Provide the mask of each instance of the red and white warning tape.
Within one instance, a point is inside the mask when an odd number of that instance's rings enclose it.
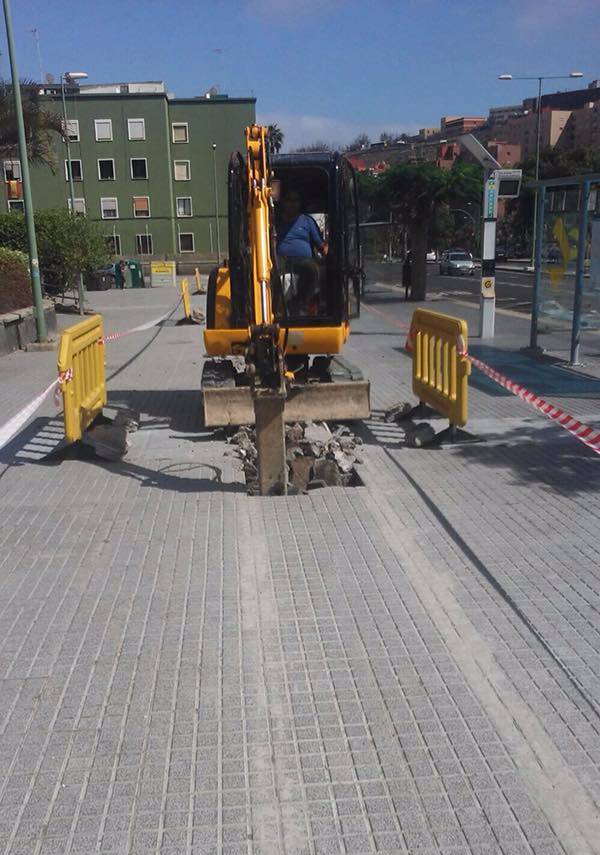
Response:
[[[143,332],[156,326],[171,315],[177,308],[183,299],[181,297],[174,306],[169,311],[157,318],[128,330],[121,332],[109,334],[100,339],[99,342],[102,344],[136,333]]]
[[[4,447],[22,428],[49,395],[54,391],[54,403],[60,408],[62,397],[61,384],[73,379],[73,369],[62,372],[37,396],[18,412],[7,422],[0,426],[0,450]],[[169,311],[157,318],[126,331],[107,335],[100,339],[101,344],[135,333],[145,331],[157,325],[171,315],[177,308],[181,302],[181,297]]]
[[[542,398],[494,369],[481,360],[466,353],[467,357],[476,368],[513,394],[532,406],[548,418],[558,424],[597,453],[600,454],[600,431],[584,424],[558,407]]]
[[[477,369],[513,394],[532,406],[548,418],[555,422],[597,453],[600,454],[600,431],[584,424],[558,407],[542,398],[504,375],[481,360],[469,354],[463,337],[459,336],[457,342],[457,349],[459,354],[466,357]],[[416,332],[413,326],[411,325],[405,344],[406,351],[412,353]]]

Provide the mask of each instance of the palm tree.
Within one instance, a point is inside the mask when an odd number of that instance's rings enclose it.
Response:
[[[29,80],[23,80],[20,85],[29,162],[45,164],[54,170],[56,166],[56,159],[53,142],[55,133],[64,136],[62,117],[45,109],[40,96],[40,84]],[[12,85],[3,81],[0,85],[0,158],[18,158],[18,132]]]
[[[284,140],[284,134],[277,124],[270,124],[268,127],[268,143],[270,154],[277,154],[281,150]]]

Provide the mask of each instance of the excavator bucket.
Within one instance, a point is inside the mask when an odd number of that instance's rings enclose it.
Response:
[[[284,422],[288,423],[327,420],[338,421],[365,419],[370,416],[370,389],[369,382],[364,380],[347,380],[322,383],[313,383],[292,385],[285,400],[283,415]],[[255,424],[255,418],[253,397],[249,388],[232,386],[219,388],[203,388],[204,423],[208,427],[216,427]]]
[[[359,369],[340,356],[335,356],[331,361],[325,380],[314,378],[308,382],[293,383],[288,387],[283,410],[283,420],[287,423],[314,421],[346,421],[370,418],[370,384],[363,377]],[[207,427],[217,427],[243,425],[255,424],[254,397],[249,387],[237,384],[239,377],[230,360],[215,361],[211,360],[205,363],[202,380],[204,422]]]

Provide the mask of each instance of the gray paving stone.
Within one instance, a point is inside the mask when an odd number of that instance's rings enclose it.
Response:
[[[51,406],[0,457],[0,850],[8,852],[122,852],[269,853],[367,852],[578,855],[578,836],[598,823],[600,668],[597,477],[590,455],[550,424],[522,421],[523,404],[476,380],[471,391],[473,422],[503,439],[434,453],[401,448],[401,430],[374,419],[365,427],[364,487],[267,500],[246,498],[239,469],[218,440],[200,430],[198,388],[202,348],[195,330],[167,327],[116,341],[108,352],[109,374],[134,359],[109,382],[113,402],[129,402],[142,412],[142,428],[122,465],[67,459],[52,467],[31,462],[35,435],[58,430]],[[376,409],[409,394],[409,365],[382,318],[366,309],[347,355],[370,375]],[[0,401],[13,413],[52,366],[41,353],[0,360]],[[160,314],[172,294],[148,289],[142,306],[134,292],[93,296],[106,306],[106,327],[116,329]],[[574,397],[567,377],[559,399],[582,415],[596,406],[594,399]],[[507,348],[517,335],[501,322],[498,343]],[[557,823],[566,803],[578,799],[580,811]],[[410,312],[398,303],[387,318],[407,320]],[[548,383],[553,375],[546,369],[528,380]],[[21,392],[11,375],[19,358]]]

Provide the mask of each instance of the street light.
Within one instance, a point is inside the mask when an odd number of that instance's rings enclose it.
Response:
[[[65,92],[65,82],[71,82],[88,78],[88,73],[81,71],[74,71],[61,73],[61,88],[63,111],[64,133],[67,155],[67,164],[69,183],[71,210],[71,215],[75,217],[75,201],[72,168],[68,122]],[[78,286],[79,314],[84,315],[84,304],[85,298],[83,280],[83,275],[80,271]]]
[[[213,159],[214,187],[215,211],[216,224],[217,242],[217,248],[218,262],[220,262],[221,256],[220,234],[219,221],[218,193],[217,178],[216,153],[217,146],[216,143],[212,143]]]
[[[32,286],[36,322],[37,340],[41,343],[47,341],[47,331],[45,319],[41,285],[37,244],[35,231],[29,169],[27,142],[24,124],[20,86],[13,35],[11,10],[9,0],[3,0],[3,4],[9,56],[10,61],[15,111],[17,123],[22,184]]]
[[[514,76],[509,73],[504,73],[499,75],[498,79],[503,81],[520,80],[538,80],[536,135],[535,181],[539,181],[540,140],[542,83],[544,80],[559,79],[582,78],[584,73],[578,71],[572,71],[566,75],[521,76]],[[532,257],[532,266],[535,267],[535,249],[537,225],[537,195],[538,191],[536,185],[535,192],[534,217],[533,224]]]

